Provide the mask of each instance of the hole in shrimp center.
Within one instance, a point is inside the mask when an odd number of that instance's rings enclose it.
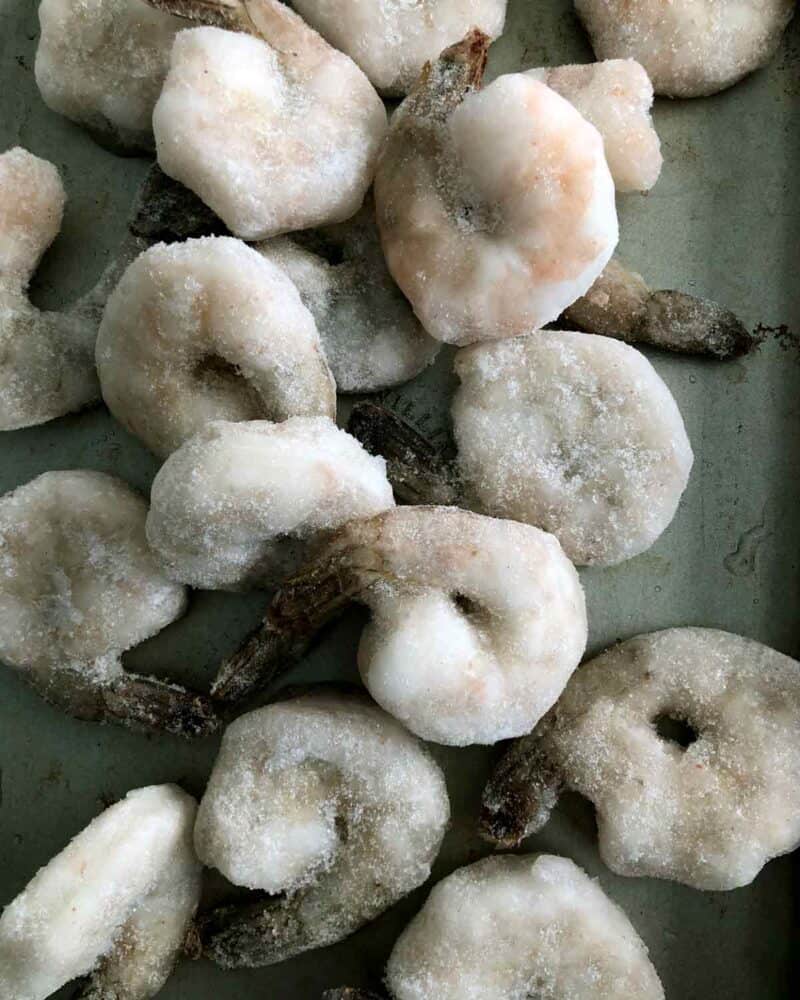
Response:
[[[229,382],[238,381],[244,377],[239,368],[217,354],[209,354],[200,359],[196,364],[194,370],[195,377],[201,380],[211,382]]]
[[[657,734],[662,740],[676,744],[684,750],[697,741],[699,735],[695,728],[688,721],[668,712],[659,714],[652,720]]]

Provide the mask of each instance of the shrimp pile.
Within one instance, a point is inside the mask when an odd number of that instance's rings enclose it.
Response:
[[[0,918],[0,995],[9,1000],[44,1000],[66,983],[79,977],[90,977],[79,997],[127,1000],[149,1000],[161,990],[178,958],[200,897],[201,868],[191,843],[197,803],[174,784],[139,788],[101,814],[57,856],[38,873],[23,892],[7,906]]]
[[[183,614],[187,603],[184,588],[164,577],[145,539],[146,503],[120,480],[95,471],[79,470],[46,473],[0,498],[0,659],[15,670],[48,701],[79,719],[121,723],[137,729],[173,732],[185,736],[203,735],[215,729],[216,721],[207,699],[165,682],[128,673],[122,668],[121,654],[155,634]]]
[[[369,455],[358,442],[325,418],[294,417],[277,425],[261,421],[239,423],[212,422],[168,458],[153,482],[147,525],[147,539],[170,577],[192,586],[213,589],[241,589],[251,586],[274,586],[299,567],[332,531],[349,521],[371,516],[395,505],[383,460]]]
[[[519,741],[501,761],[484,794],[483,831],[493,841],[508,847],[544,826],[563,786],[578,791],[596,805],[601,857],[612,870],[621,875],[667,878],[704,890],[728,890],[749,884],[769,859],[800,847],[800,663],[756,642],[727,632],[697,628],[678,628],[636,637],[605,652],[575,673],[558,704],[531,735]]]
[[[180,31],[173,44],[169,71],[152,117],[159,165],[170,176],[185,184],[216,212],[234,234],[250,241],[343,220],[357,212],[371,183],[376,158],[386,130],[386,110],[367,78],[349,57],[331,47],[297,15],[276,0],[153,0],[155,5],[213,25]]]
[[[613,182],[600,135],[570,103],[539,81],[521,73],[504,75],[479,91],[489,39],[475,31],[424,71],[412,93],[395,113],[379,160],[375,186],[378,223],[389,269],[430,335],[458,345],[524,334],[556,319],[563,309],[588,290],[614,252],[618,234]]]
[[[108,301],[97,338],[96,361],[104,400],[115,417],[157,454],[165,457],[211,420],[281,420],[298,415],[335,416],[335,386],[321,348],[314,320],[302,303],[296,288],[279,268],[239,241],[228,237],[209,237],[150,248],[129,266]]]
[[[250,712],[228,727],[198,815],[194,838],[199,857],[237,885],[260,891],[260,896],[248,902],[221,906],[201,919],[198,931],[205,954],[223,967],[265,966],[347,937],[427,879],[450,815],[443,774],[424,749],[404,729],[361,696],[322,689]]]
[[[387,982],[394,1000],[516,1000],[523,997],[547,997],[585,1000],[663,1000],[664,993],[646,948],[626,916],[580,868],[568,859],[549,855],[488,858],[459,870],[439,883],[396,943],[387,966]]]

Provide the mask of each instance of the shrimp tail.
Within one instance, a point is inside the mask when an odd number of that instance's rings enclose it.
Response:
[[[252,27],[243,0],[145,0],[151,7],[169,14],[204,25],[222,28],[227,30],[251,33]]]
[[[313,931],[306,927],[299,914],[300,896],[288,897],[267,896],[256,901],[224,905],[216,908],[198,919],[194,931],[200,953],[223,968],[256,968],[274,964],[292,957],[318,945]]]
[[[479,825],[480,835],[498,848],[514,848],[526,837],[540,830],[547,822],[563,788],[563,780],[542,746],[538,734],[534,733],[516,741],[500,760],[484,790]]]
[[[221,666],[211,689],[212,699],[227,704],[237,704],[264,688],[304,656],[323,627],[340,615],[364,586],[358,571],[350,571],[342,552],[334,552],[308,565],[284,584],[274,597],[263,622]]]
[[[211,735],[220,724],[209,697],[154,678],[121,672],[107,681],[100,682],[86,677],[77,671],[58,671],[57,677],[44,678],[35,673],[25,673],[25,678],[48,702],[80,720],[123,725],[135,731],[168,733],[186,738],[197,738]]]
[[[436,60],[426,63],[416,84],[403,105],[404,111],[416,117],[444,120],[464,99],[470,92],[480,89],[482,83],[492,39],[479,29],[473,28],[461,41],[444,50]]]
[[[442,456],[438,449],[412,426],[392,411],[374,403],[364,402],[354,406],[347,428],[349,433],[358,439],[368,452],[386,458],[388,477],[396,497],[400,502],[417,505],[461,505],[464,491],[455,467]]]
[[[710,356],[721,361],[742,356],[756,349],[762,338],[750,332],[734,313],[715,302],[674,290],[652,291],[640,275],[627,269],[617,259],[612,259],[590,290],[567,309],[563,316],[564,323],[588,332],[609,336],[634,344],[644,344],[679,353]]]

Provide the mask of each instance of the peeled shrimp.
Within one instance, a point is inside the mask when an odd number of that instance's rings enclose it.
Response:
[[[586,641],[586,617],[583,593],[575,571],[552,536],[526,525],[492,519],[452,508],[408,507],[390,510],[371,519],[346,524],[314,563],[289,581],[276,596],[263,630],[224,666],[215,683],[214,694],[225,698],[228,686],[241,697],[242,678],[252,677],[271,655],[285,665],[289,650],[296,650],[325,621],[351,601],[366,603],[373,617],[361,636],[358,658],[363,680],[375,700],[419,737],[451,745],[490,743],[528,731],[555,701],[581,657]]]
[[[5,908],[0,919],[0,995],[8,1000],[43,1000],[76,977],[90,977],[78,997],[90,1000],[148,1000],[160,991],[178,959],[200,896],[201,867],[191,844],[196,802],[176,785],[162,785],[137,789],[103,812],[58,855],[39,871],[23,892]]]
[[[249,586],[274,586],[298,567],[332,531],[350,520],[373,515],[395,505],[382,460],[366,453],[359,443],[325,417],[295,417],[277,425],[262,421],[235,423],[216,421],[205,427],[168,458],[153,482],[147,525],[147,539],[170,577],[192,586],[213,589],[239,589]]]
[[[154,149],[151,119],[153,110],[169,65],[170,52],[175,34],[185,26],[185,22],[164,12],[155,10],[142,0],[40,0],[39,15],[41,29],[35,64],[36,81],[44,101],[51,109],[87,127],[102,143],[127,152]]]
[[[373,200],[369,197],[360,212],[349,221],[321,229],[303,231],[257,244],[256,248],[262,255],[285,271],[298,288],[301,298],[315,319],[325,354],[340,392],[370,392],[405,382],[417,375],[435,359],[441,345],[426,333],[387,270],[376,225]]]
[[[746,75],[763,66],[771,59],[794,12],[795,0],[669,0],[575,0],[575,8],[587,29],[598,59],[633,58],[641,62],[649,74],[657,93],[673,97],[695,97],[713,94],[734,84]]]
[[[402,727],[362,697],[322,689],[245,714],[228,728],[197,817],[195,844],[201,860],[218,869],[234,884],[261,891],[256,900],[220,907],[199,920],[198,933],[205,954],[223,967],[260,966],[275,963],[307,950],[340,941],[428,879],[449,819],[449,806],[443,774],[425,750]]]
[[[26,288],[43,254],[60,230],[66,194],[56,167],[17,146],[0,155],[0,430],[12,430],[40,424],[96,402],[100,394],[93,356],[96,333],[105,298],[129,256],[142,246],[135,241],[128,241],[119,257],[101,277],[94,289],[63,312],[44,312],[30,304]]]
[[[498,845],[513,846],[545,825],[563,787],[577,791],[596,805],[600,853],[607,865],[618,874],[672,879],[702,890],[728,890],[749,884],[769,859],[798,848],[800,838],[800,663],[756,642],[727,632],[697,628],[677,628],[635,637],[606,651],[576,672],[555,708],[529,736],[517,742],[502,760],[484,792],[483,833]]]
[[[387,95],[405,95],[416,81],[426,62],[435,60],[446,47],[459,41],[472,28],[478,28],[492,38],[500,37],[504,26],[507,0],[425,0],[421,3],[404,0],[375,0],[367,4],[356,0],[293,0],[293,7],[333,45],[353,58],[380,92]]]
[[[649,191],[658,180],[663,162],[659,140],[649,112],[653,102],[653,86],[644,68],[633,59],[614,59],[585,65],[570,65],[529,70],[526,75],[545,84],[570,102],[599,132],[603,139],[605,154],[617,191]]]
[[[663,1000],[664,992],[643,942],[621,909],[571,860],[550,855],[490,857],[455,872],[435,886],[423,908],[398,939],[388,962],[386,978],[393,1000],[516,1000],[523,997],[543,997],[574,1000]]]
[[[113,415],[153,451],[164,457],[211,420],[285,419],[295,415],[335,415],[335,385],[323,355],[313,317],[303,305],[294,284],[276,267],[240,241],[227,237],[208,237],[152,247],[130,264],[107,303],[97,340],[96,361],[104,398]]]
[[[0,498],[0,659],[21,674],[45,699],[79,719],[121,723],[136,729],[168,731],[186,736],[206,735],[217,725],[207,700],[166,682],[127,673],[120,662],[123,653],[166,627],[186,610],[185,590],[164,577],[147,545],[145,534],[146,503],[119,480],[96,471],[50,471]]]
[[[210,25],[178,33],[172,49],[170,69],[152,117],[158,161],[164,171],[196,192],[222,219],[234,234],[250,241],[286,232],[341,221],[356,213],[372,180],[378,151],[386,130],[386,111],[367,78],[349,57],[333,48],[278,0],[149,0],[155,6]]]
[[[377,216],[388,267],[430,335],[457,345],[524,334],[551,321],[589,288],[612,255],[618,236],[614,189],[599,133],[566,100],[540,82],[524,74],[504,75],[479,92],[489,39],[475,31],[424,71],[414,90],[393,116],[389,135],[381,153],[375,185]]]

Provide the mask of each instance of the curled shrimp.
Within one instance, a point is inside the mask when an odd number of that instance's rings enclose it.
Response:
[[[123,653],[166,627],[183,613],[187,604],[184,588],[165,578],[145,540],[146,503],[120,480],[95,471],[81,470],[48,472],[0,498],[0,659],[15,670],[48,701],[79,719],[123,724],[135,729],[166,731],[185,736],[206,735],[216,727],[216,719],[207,699],[164,681],[125,672],[120,661]]]
[[[608,650],[575,672],[558,704],[530,735],[516,742],[499,763],[484,792],[481,826],[486,838],[508,848],[545,826],[563,788],[577,791],[596,805],[600,855],[616,874],[672,879],[702,890],[728,890],[749,884],[768,860],[800,846],[800,663],[756,642],[727,632],[701,628],[676,628],[634,637]]]
[[[475,31],[427,67],[413,91],[396,112],[380,156],[375,186],[378,222],[389,269],[430,335],[457,345],[518,335],[545,325],[590,287],[613,253],[618,235],[613,183],[599,133],[566,100],[540,82],[520,73],[502,76],[479,92],[488,46],[487,36]]]
[[[674,97],[695,97],[711,95],[732,85],[771,59],[794,12],[794,0],[683,0],[636,0],[575,0],[576,11],[586,27],[598,59],[633,58],[642,63],[652,79],[656,93]]]
[[[158,993],[170,975],[180,953],[200,896],[201,869],[191,841],[197,806],[193,798],[172,784],[137,789],[99,815],[35,876],[22,893],[6,907],[0,919],[0,995],[9,1000],[44,1000],[66,983],[79,977],[89,977],[75,1000],[148,1000]]]
[[[268,965],[347,937],[427,879],[450,817],[444,775],[425,750],[402,727],[362,696],[321,689],[247,713],[228,727],[196,819],[195,842],[201,861],[220,870],[231,882],[260,892],[254,900],[223,906],[199,918],[197,933],[204,954],[225,968]]]
[[[168,458],[153,481],[146,529],[149,542],[169,577],[192,586],[213,589],[243,589],[254,586],[272,587],[301,566],[335,529],[353,519],[371,516],[395,504],[382,459],[369,455],[358,442],[325,417],[295,417],[278,424],[261,421],[234,423],[213,421]]]
[[[227,237],[202,237],[177,244],[152,246],[126,269],[105,308],[96,343],[97,366],[104,399],[114,416],[158,455],[165,456],[211,420],[282,419],[293,415],[335,415],[335,385],[323,354],[313,317],[302,303],[296,288],[281,270],[240,241]]]
[[[148,0],[152,5],[206,25],[178,33],[172,49],[170,68],[152,117],[158,161],[164,171],[196,192],[223,220],[232,233],[249,241],[346,219],[358,210],[372,181],[378,150],[387,128],[384,105],[364,74],[350,58],[329,45],[295,13],[276,0]]]
[[[664,991],[644,945],[624,913],[583,870],[566,858],[543,854],[488,858],[458,870],[437,884],[423,907],[397,941],[388,962],[386,980],[393,1000],[482,1000],[541,996],[577,1000],[664,1000]]]
[[[359,667],[366,686],[378,703],[420,737],[451,745],[494,742],[529,730],[555,701],[581,657],[586,642],[586,618],[583,594],[575,571],[553,537],[527,525],[493,519],[451,508],[405,507],[345,525],[315,561],[286,583],[274,599],[264,627],[224,665],[211,692],[219,698],[235,700],[269,676],[269,671],[303,650],[321,625],[353,600],[367,605],[373,616],[360,638]]]
[[[168,68],[171,47],[176,34],[186,23],[168,13],[152,9],[142,0],[41,0],[38,13],[41,28],[35,63],[36,82],[43,99],[51,109],[86,127],[101,144],[124,153],[153,150],[152,113]]]

